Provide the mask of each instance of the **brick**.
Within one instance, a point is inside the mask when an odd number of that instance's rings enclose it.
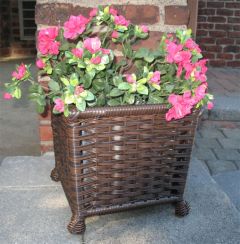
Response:
[[[238,31],[240,31],[240,25],[233,25],[233,30]]]
[[[221,59],[232,60],[233,58],[233,54],[225,53],[218,53],[217,56],[217,58]]]
[[[240,67],[240,61],[229,61],[231,62],[227,62],[227,66],[232,67]]]
[[[234,39],[226,38],[220,38],[216,40],[216,44],[220,44],[224,45],[229,44],[234,44]]]
[[[240,54],[236,54],[235,57],[235,59],[240,59]]]
[[[225,66],[226,63],[225,60],[210,60],[209,62],[210,66],[217,67],[221,67]]]
[[[210,1],[212,2],[207,2],[207,8],[223,8],[224,6],[224,2],[218,2]]]
[[[215,57],[215,53],[207,52],[202,52],[203,57],[209,59],[214,59]]]
[[[213,29],[214,28],[214,24],[204,23],[198,23],[198,29]]]
[[[211,8],[205,9],[199,8],[198,14],[201,15],[215,15],[216,11],[216,9],[209,9]]]
[[[215,175],[220,173],[225,172],[237,170],[237,169],[236,165],[232,162],[227,160],[210,160],[206,162],[211,174],[211,175]]]
[[[240,52],[240,47],[238,46],[237,46],[232,45],[228,46],[224,48],[224,52],[232,52],[237,53],[235,52]]]
[[[234,8],[232,9],[240,8],[240,3],[234,2],[229,2],[231,3],[226,3],[226,8]]]
[[[207,20],[207,16],[198,16],[198,23],[201,22],[206,22]]]
[[[230,24],[216,24],[215,27],[216,30],[228,30],[226,31],[232,30],[233,26]]]
[[[208,35],[208,31],[204,30],[197,30],[197,36],[207,36]]]
[[[207,46],[203,45],[201,46],[203,47],[205,51],[216,52],[221,52],[222,51],[222,47],[221,46],[211,45],[212,46],[208,45],[210,46],[206,45]]]
[[[214,149],[214,151],[216,155],[219,158],[217,159],[224,160],[239,160],[240,156],[240,154],[237,150],[231,149]]]
[[[227,19],[226,17],[220,16],[209,16],[207,19],[207,21],[215,23],[225,23]]]
[[[228,17],[228,23],[240,23],[240,18],[236,17]]]
[[[206,2],[204,1],[199,1],[199,2],[198,6],[200,10],[201,9],[206,8]]]
[[[77,15],[81,14],[87,17],[91,9],[91,8],[79,6],[73,6],[72,4],[60,3],[52,3],[50,4],[36,4],[36,11],[35,18],[37,24],[54,25],[58,25],[60,20],[60,24],[62,24],[68,19],[70,15]],[[136,24],[146,23],[147,24],[152,24],[156,23],[160,21],[159,9],[158,6],[150,5],[116,5],[115,8],[118,9],[119,13],[123,15],[133,23]]]
[[[240,10],[235,10],[234,13],[235,11],[235,16],[240,16]]]
[[[240,149],[240,137],[239,139],[227,138],[221,138],[223,139],[219,139],[219,143],[221,144],[223,148],[230,149]]]
[[[39,129],[40,133],[40,140],[43,141],[51,141],[53,138],[52,134],[52,130],[51,126],[47,125],[41,125]]]
[[[239,32],[235,31],[233,32],[229,32],[228,35],[230,38],[240,38],[240,30]]]
[[[217,15],[232,16],[234,15],[234,11],[229,9],[217,9]]]
[[[177,6],[171,5],[173,6],[165,6],[165,24],[172,25],[187,25],[189,21],[189,17],[190,13],[189,8],[186,6]]]
[[[205,44],[203,43],[208,44],[215,44],[215,39],[210,37],[205,37],[201,38],[202,37],[198,38],[198,43],[202,43]]]
[[[40,148],[41,152],[41,154],[43,154],[47,152],[52,152],[53,150],[53,142],[51,141],[47,142],[41,142]]]

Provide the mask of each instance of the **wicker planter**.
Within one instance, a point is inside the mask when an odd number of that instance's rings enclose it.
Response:
[[[183,119],[171,122],[165,122],[166,107],[159,105],[107,107],[89,109],[81,113],[74,113],[69,117],[52,115],[52,122],[56,165],[51,174],[52,179],[56,181],[60,180],[72,211],[72,218],[67,229],[72,233],[83,233],[85,229],[85,218],[89,216],[111,213],[126,210],[133,208],[168,202],[176,202],[175,213],[179,216],[186,216],[190,210],[188,204],[183,200],[183,196],[196,126],[199,113],[198,110]]]

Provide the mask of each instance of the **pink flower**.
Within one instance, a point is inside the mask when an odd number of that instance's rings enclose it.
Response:
[[[180,64],[179,64],[177,72],[177,77],[179,78],[181,75],[183,70],[183,66]]]
[[[114,16],[116,16],[118,14],[117,10],[112,7],[110,7],[109,13]]]
[[[85,40],[84,40],[83,44],[84,48],[85,48],[91,52],[93,54],[100,50],[101,46],[101,42],[99,38],[97,37],[93,38],[88,38]]]
[[[96,16],[98,12],[98,8],[94,8],[90,11],[89,16],[91,17],[95,17]]]
[[[192,55],[190,51],[179,51],[181,52],[177,52],[173,58],[174,60],[174,62],[179,63],[181,62],[182,64],[187,63],[189,63],[191,59]]]
[[[109,49],[107,49],[101,48],[102,53],[108,55],[109,55],[111,50]]]
[[[74,93],[77,97],[78,96],[83,92],[84,92],[84,89],[82,85],[78,86],[76,86],[75,89]]]
[[[211,102],[208,102],[207,105],[208,110],[211,110],[214,106],[215,105]]]
[[[70,39],[75,39],[76,37],[84,32],[86,28],[86,26],[89,22],[89,19],[88,19],[81,15],[77,16],[72,16],[74,15],[70,16],[69,20],[64,23],[64,37]]]
[[[115,24],[120,26],[124,26],[128,27],[128,26],[130,23],[130,21],[126,20],[124,16],[120,15],[121,16],[114,16],[114,22]]]
[[[83,54],[83,49],[81,48],[75,48],[71,50],[74,55],[79,58],[82,58]]]
[[[180,43],[179,45],[173,42],[169,41],[168,41],[167,45],[166,49],[167,47],[167,53],[168,51],[167,59],[166,57],[167,62],[172,63],[176,61],[174,60],[178,57],[175,57],[178,53],[179,52],[182,50],[183,47]]]
[[[136,76],[133,74],[126,74],[126,79],[128,82],[129,83],[134,84],[132,83],[136,83]]]
[[[16,78],[18,80],[22,79],[25,75],[26,73],[26,66],[22,63],[17,69],[17,71],[15,71],[12,73],[12,77]]]
[[[40,69],[43,69],[45,66],[45,64],[42,59],[38,59],[36,62],[36,66]]]
[[[203,99],[205,97],[207,88],[207,83],[202,83],[200,86],[195,89],[195,99],[196,103],[197,103]]]
[[[153,74],[152,78],[150,79],[151,83],[160,84],[160,80],[161,72],[159,71],[155,71]]]
[[[6,100],[11,100],[12,99],[12,95],[11,94],[6,92],[5,94],[4,92],[3,98]]]
[[[96,65],[101,63],[101,58],[102,57],[99,56],[91,58],[90,62],[91,60],[91,64],[92,63]]]
[[[40,52],[40,53],[44,55],[49,54],[56,55],[59,53],[59,49],[60,43],[55,40],[58,35],[58,28],[56,27],[52,27],[54,28],[48,28],[40,30],[38,34],[38,49]]]
[[[54,102],[55,104],[55,105],[53,109],[61,113],[64,112],[64,103],[62,99],[61,98],[57,98],[57,100],[56,98]]]
[[[199,53],[201,53],[201,49],[200,49],[198,44],[195,43],[192,38],[189,38],[185,43],[185,47],[186,47],[192,51],[195,50]]]
[[[143,33],[148,33],[149,32],[149,28],[145,25],[141,25],[140,28]]]
[[[117,39],[119,37],[119,33],[118,32],[114,30],[112,33],[111,37],[115,39]]]

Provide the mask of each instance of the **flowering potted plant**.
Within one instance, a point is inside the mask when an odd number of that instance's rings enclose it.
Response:
[[[36,64],[42,76],[48,76],[48,81],[41,84],[32,80],[28,65],[22,64],[12,73],[12,83],[6,83],[5,99],[21,98],[21,84],[27,81],[31,82],[29,89],[29,98],[36,102],[38,112],[42,113],[49,102],[51,104],[56,166],[52,173],[52,179],[61,181],[73,214],[68,230],[73,233],[82,233],[85,229],[84,220],[87,216],[169,201],[177,202],[176,214],[182,216],[188,213],[188,206],[183,199],[183,195],[194,133],[199,108],[205,105],[211,110],[213,96],[207,93],[206,60],[202,58],[201,50],[191,37],[191,30],[178,30],[175,35],[164,35],[156,51],[145,48],[133,49],[133,45],[140,39],[148,38],[149,31],[147,25],[135,26],[127,20],[111,6],[94,8],[87,18],[81,15],[71,17],[65,22],[63,27],[42,28],[38,33],[38,57]]]

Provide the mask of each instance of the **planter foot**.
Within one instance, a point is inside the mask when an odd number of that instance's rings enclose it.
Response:
[[[51,171],[51,175],[50,176],[53,181],[57,182],[61,179],[59,179],[59,175],[56,168],[55,168]]]
[[[190,206],[187,201],[182,200],[182,201],[177,202],[175,208],[175,215],[178,217],[183,217],[189,214],[190,210]]]
[[[73,234],[83,234],[85,231],[86,227],[85,223],[85,219],[83,218],[78,217],[80,216],[74,215],[73,215],[70,222],[67,227],[70,233]]]

